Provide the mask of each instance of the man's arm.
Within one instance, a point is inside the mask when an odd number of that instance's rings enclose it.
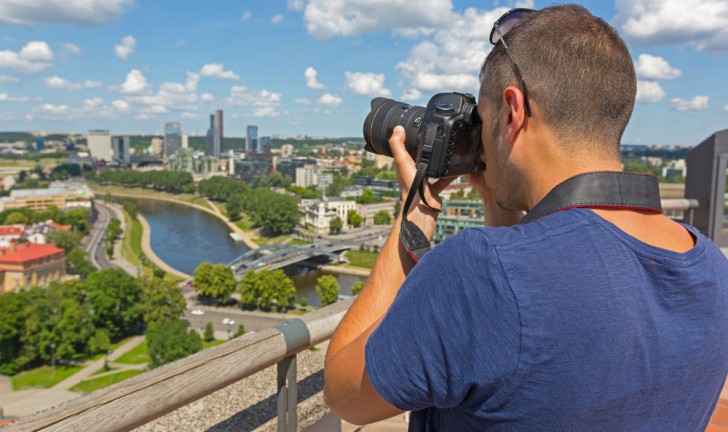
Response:
[[[333,335],[326,355],[324,396],[329,407],[342,418],[357,424],[363,424],[387,418],[402,412],[385,401],[373,387],[366,372],[365,359],[365,347],[368,339],[388,310],[405,278],[415,264],[402,246],[399,238],[401,217],[396,220],[388,238],[377,259],[365,286],[344,317]],[[389,141],[395,160],[395,166],[404,201],[415,175],[416,169],[414,162],[404,148],[405,133],[403,127],[397,127]],[[428,209],[416,197],[408,213],[408,219],[417,224],[429,238],[433,236],[437,213]],[[438,208],[441,204],[438,194],[454,179],[442,179],[425,187],[427,202]]]

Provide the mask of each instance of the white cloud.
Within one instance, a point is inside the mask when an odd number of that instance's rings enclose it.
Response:
[[[347,88],[357,95],[376,96],[391,96],[391,90],[384,88],[385,75],[381,74],[360,72],[352,72],[346,71],[345,74]]]
[[[95,97],[84,100],[83,104],[84,108],[91,109],[100,107],[103,103],[103,99],[99,97]]]
[[[728,105],[726,105],[723,107],[723,111],[728,112]]]
[[[129,94],[137,94],[147,92],[150,88],[147,82],[145,77],[141,71],[137,69],[132,69],[127,75],[125,80],[121,87],[122,92]]]
[[[21,73],[36,73],[53,66],[50,62],[54,56],[52,51],[46,42],[40,41],[31,41],[26,44],[18,53],[10,50],[4,50],[0,51],[0,68],[6,68]]]
[[[73,55],[78,55],[82,53],[82,52],[81,48],[74,44],[70,43],[62,43],[61,47],[65,53]]]
[[[401,100],[406,101],[414,101],[418,100],[422,97],[422,93],[418,90],[414,88],[405,91],[400,98]]]
[[[414,6],[410,0],[390,0],[386,2],[379,0],[310,0],[305,7],[304,15],[307,31],[318,39],[324,39],[336,36],[347,36],[377,31],[388,28],[409,28],[451,26],[452,6],[451,0],[421,0]],[[289,7],[300,10],[303,2],[296,1],[288,2]]]
[[[640,54],[634,63],[637,77],[650,80],[667,80],[676,78],[681,76],[682,72],[680,69],[674,68],[663,58],[659,56],[655,56],[648,54]]]
[[[104,84],[100,83],[102,82],[90,80],[86,80],[83,85],[85,89],[86,88],[98,88],[102,86]]]
[[[0,102],[26,102],[30,100],[28,97],[22,97],[10,96],[9,94],[5,93],[0,93]]]
[[[133,0],[24,0],[20,1],[14,0],[0,0],[0,24],[28,26],[35,24],[42,24],[61,23],[85,26],[102,24],[111,21],[124,13],[129,5],[133,4]]]
[[[52,114],[63,114],[69,112],[70,108],[67,104],[59,105],[55,105],[48,103],[38,106],[37,109],[38,111],[47,113]]]
[[[318,101],[319,104],[322,105],[334,107],[342,104],[344,102],[343,101],[339,96],[334,94],[326,93],[319,98]]]
[[[136,45],[136,41],[134,37],[130,35],[123,37],[120,44],[115,45],[114,49],[117,57],[122,60],[127,60],[133,53],[135,49]]]
[[[207,64],[202,67],[200,71],[200,75],[204,77],[218,78],[223,79],[238,80],[241,78],[236,73],[230,70],[224,70],[224,65],[220,63],[221,64]]]
[[[281,113],[274,107],[262,107],[253,111],[253,116],[262,118],[265,117],[278,117]]]
[[[728,51],[728,2],[721,0],[618,0],[616,5],[618,13],[615,19],[616,26],[625,34],[627,38],[639,45],[661,45],[677,43],[689,43],[707,51],[724,53]]]
[[[304,73],[304,75],[307,81],[307,87],[314,89],[322,89],[326,87],[324,85],[317,81],[317,71],[312,67],[307,67]]]
[[[288,8],[293,10],[302,11],[305,5],[303,0],[288,0]]]
[[[671,101],[671,107],[675,110],[679,111],[696,110],[704,110],[708,109],[709,96],[696,96],[692,99],[688,100],[680,98],[673,98]]]
[[[128,111],[129,109],[129,105],[126,101],[122,100],[115,100],[112,102],[112,106],[116,109],[120,111]]]
[[[231,93],[228,102],[231,105],[236,105],[260,107],[279,107],[282,99],[281,93],[273,92],[265,89],[261,90],[249,89],[244,86],[233,86],[231,89]]]
[[[312,101],[308,99],[304,98],[298,98],[294,100],[294,103],[306,106],[311,105]]]
[[[657,102],[663,99],[666,93],[657,82],[653,81],[638,80],[637,85],[636,102],[640,102],[651,103]]]
[[[460,14],[451,13],[447,27],[434,30],[411,49],[408,58],[397,65],[403,78],[408,81],[411,87],[423,91],[431,92],[448,90],[477,92],[480,83],[477,77],[484,59],[492,47],[488,41],[489,33],[495,20],[507,10],[506,6],[488,11],[479,11],[473,8],[468,8]]]
[[[251,11],[246,11],[241,15],[240,19],[241,21],[245,21],[249,19],[252,15]]]
[[[21,82],[18,78],[10,76],[4,75],[0,75],[0,84],[18,84]]]
[[[56,76],[44,78],[44,84],[49,88],[56,89],[75,90],[79,90],[83,88],[83,86],[60,77]]]
[[[178,47],[183,47],[187,45],[187,41],[184,39],[179,39],[175,42],[175,46]]]
[[[278,14],[273,17],[272,16],[271,23],[274,24],[278,24],[283,22],[284,20],[284,16],[280,14]]]
[[[205,102],[211,102],[215,100],[215,96],[208,92],[207,92],[200,95],[200,99]]]

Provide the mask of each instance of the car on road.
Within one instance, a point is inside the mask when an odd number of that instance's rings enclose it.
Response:
[[[204,311],[200,309],[196,309],[191,311],[191,313],[194,315],[203,315],[204,313]]]

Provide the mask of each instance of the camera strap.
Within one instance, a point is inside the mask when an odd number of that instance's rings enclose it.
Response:
[[[425,197],[425,175],[436,136],[438,128],[436,124],[429,123],[426,130],[424,143],[421,150],[417,163],[417,169],[415,177],[409,191],[402,210],[402,220],[400,234],[400,239],[407,252],[414,261],[418,262],[425,254],[431,250],[431,242],[418,226],[407,218],[408,211],[414,199],[416,194],[419,194],[422,202],[429,209],[436,212],[440,212],[440,210],[433,207],[428,203]]]
[[[631,173],[603,171],[605,172],[590,172],[577,175],[566,180],[556,186],[523,217],[521,224],[529,223],[553,213],[571,208],[628,209],[662,213],[658,181],[655,176]]]

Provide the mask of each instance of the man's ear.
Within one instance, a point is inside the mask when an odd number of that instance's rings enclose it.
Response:
[[[508,141],[513,142],[523,127],[525,126],[526,118],[524,99],[522,91],[518,88],[514,86],[509,86],[504,89],[503,94],[504,104],[508,111],[508,118],[506,123],[505,136]]]

